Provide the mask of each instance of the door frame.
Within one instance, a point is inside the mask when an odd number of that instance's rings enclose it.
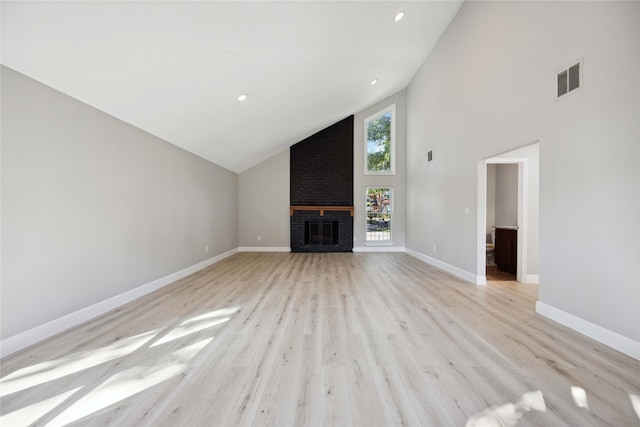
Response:
[[[529,197],[528,193],[529,171],[528,159],[519,157],[492,157],[478,162],[477,172],[478,176],[477,225],[477,268],[478,284],[486,284],[486,218],[487,196],[487,164],[518,164],[518,186],[517,245],[517,271],[516,280],[522,283],[526,281],[527,275],[528,220],[528,213]]]

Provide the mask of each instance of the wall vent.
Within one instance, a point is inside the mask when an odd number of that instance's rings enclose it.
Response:
[[[582,60],[558,73],[556,77],[556,98],[559,99],[578,89],[582,86]]]

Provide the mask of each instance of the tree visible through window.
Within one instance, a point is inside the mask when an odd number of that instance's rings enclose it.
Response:
[[[365,173],[372,174],[395,174],[394,144],[395,122],[394,123],[395,104],[390,107],[370,117],[365,120],[365,132],[366,136],[365,147]]]
[[[388,187],[381,188],[377,187],[368,187],[366,193],[367,224],[366,227],[366,241],[391,241],[392,200],[392,189]]]

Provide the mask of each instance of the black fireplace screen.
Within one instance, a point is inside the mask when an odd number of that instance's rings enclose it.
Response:
[[[304,245],[339,245],[339,221],[329,221],[311,220],[309,221],[305,221],[304,233]]]

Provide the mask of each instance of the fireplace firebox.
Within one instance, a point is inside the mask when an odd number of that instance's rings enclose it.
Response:
[[[304,229],[304,245],[332,245],[337,246],[339,243],[339,221],[309,220],[311,221],[305,221]]]
[[[295,252],[348,252],[352,250],[353,245],[352,241],[353,237],[353,219],[348,212],[335,211],[325,212],[323,216],[319,215],[318,211],[295,211],[291,217],[291,249]]]

